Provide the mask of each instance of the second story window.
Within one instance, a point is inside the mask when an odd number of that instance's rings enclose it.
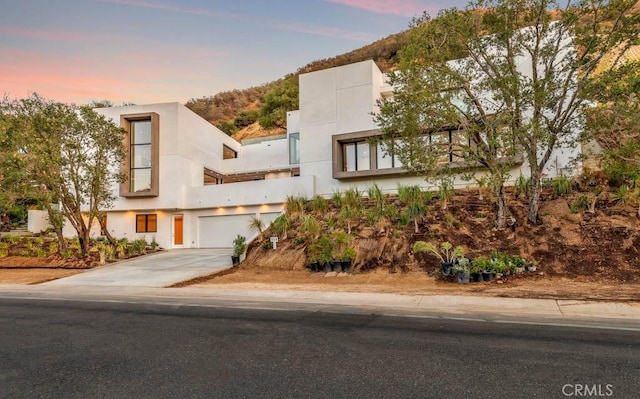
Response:
[[[300,140],[299,133],[291,133],[288,138],[289,142],[289,164],[300,164],[300,146],[299,148]]]
[[[152,162],[151,120],[138,120],[136,121],[131,121],[130,128],[130,170],[129,191],[133,193],[150,191],[152,182],[151,178]]]
[[[120,185],[120,195],[124,197],[154,197],[159,195],[159,114],[151,112],[137,114],[121,115],[121,126],[128,132],[124,143],[128,153],[125,161],[122,166],[122,172],[127,175],[127,180]]]
[[[366,141],[357,141],[359,142],[343,143],[343,171],[356,171],[369,170],[371,169],[370,150],[370,144]]]
[[[229,147],[225,145],[223,145],[223,159],[232,159],[237,158],[237,152]]]

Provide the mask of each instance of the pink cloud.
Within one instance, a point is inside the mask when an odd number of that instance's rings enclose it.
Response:
[[[418,0],[325,0],[330,2],[381,14],[386,14],[410,17],[422,14],[423,11],[435,13],[440,7],[432,3]]]
[[[202,63],[203,67],[213,71],[212,61],[207,58],[216,53],[213,49],[183,48],[176,53],[177,57],[163,57],[153,51],[140,58],[133,58],[128,50],[120,54],[110,54],[104,59],[92,60],[81,55],[48,54],[30,51],[11,49],[0,49],[0,59],[8,61],[0,63],[0,96],[6,94],[12,97],[25,97],[34,91],[48,98],[64,102],[87,103],[93,100],[109,100],[115,103],[130,101],[141,103],[175,101],[190,98],[192,93],[211,83],[212,74],[193,73],[192,63],[186,66],[182,60],[186,58]]]

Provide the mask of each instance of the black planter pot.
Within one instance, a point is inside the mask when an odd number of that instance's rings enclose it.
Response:
[[[240,261],[240,256],[238,255],[233,255],[231,256],[232,260],[232,264],[235,268],[236,267],[239,265]]]
[[[318,272],[319,268],[319,264],[317,261],[313,261],[308,264],[307,267],[311,272]]]
[[[341,260],[342,271],[344,272],[351,273],[352,271],[352,260],[350,259],[345,259]]]
[[[322,264],[322,271],[326,273],[329,272],[333,271],[332,270],[331,262],[327,262]]]
[[[446,276],[451,275],[451,271],[453,266],[453,262],[442,262],[441,265],[442,274]]]
[[[494,277],[494,273],[490,271],[483,271],[482,274],[483,280],[488,282],[492,281]]]
[[[460,284],[465,284],[469,283],[470,278],[470,274],[469,271],[465,271],[461,270],[457,272],[457,282]]]
[[[484,280],[483,278],[483,274],[480,272],[474,272],[470,274],[470,282],[483,282]]]
[[[331,263],[332,271],[337,272],[342,272],[342,264],[340,260],[333,260]]]

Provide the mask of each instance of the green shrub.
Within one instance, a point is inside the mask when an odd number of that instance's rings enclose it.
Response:
[[[552,181],[553,192],[555,197],[563,197],[568,195],[572,192],[573,186],[573,179],[562,175],[555,177]]]
[[[59,249],[58,246],[58,242],[56,241],[54,241],[50,243],[49,248],[49,254],[57,254]]]
[[[153,237],[151,243],[149,244],[151,249],[155,251],[159,246],[160,245],[156,242],[155,237]]]
[[[342,199],[343,197],[342,192],[338,189],[334,191],[333,192],[331,198],[332,201],[335,207],[341,207],[342,203]]]
[[[130,244],[131,251],[135,254],[142,254],[146,251],[147,244],[146,240],[142,238],[132,241]]]
[[[583,210],[588,210],[590,206],[589,199],[587,195],[583,194],[574,201],[574,206],[576,209]]]
[[[312,198],[311,203],[311,207],[314,212],[322,214],[326,212],[328,208],[328,201],[323,197],[319,195],[317,195]]]
[[[530,177],[526,177],[521,173],[518,178],[517,178],[515,183],[516,197],[521,197],[526,198],[529,196],[531,185],[531,181]]]
[[[322,228],[320,223],[314,216],[310,215],[306,215],[303,219],[300,227],[300,231],[309,235],[314,236],[320,233]]]
[[[270,241],[265,241],[262,246],[263,249],[268,250],[273,249],[273,243]]]

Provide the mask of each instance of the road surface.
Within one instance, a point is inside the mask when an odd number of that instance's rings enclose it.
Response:
[[[219,308],[195,306],[23,299],[0,299],[0,398],[237,398],[493,398],[638,397],[640,390],[640,332],[620,329],[576,327],[455,320],[443,318],[391,317],[370,314]]]

